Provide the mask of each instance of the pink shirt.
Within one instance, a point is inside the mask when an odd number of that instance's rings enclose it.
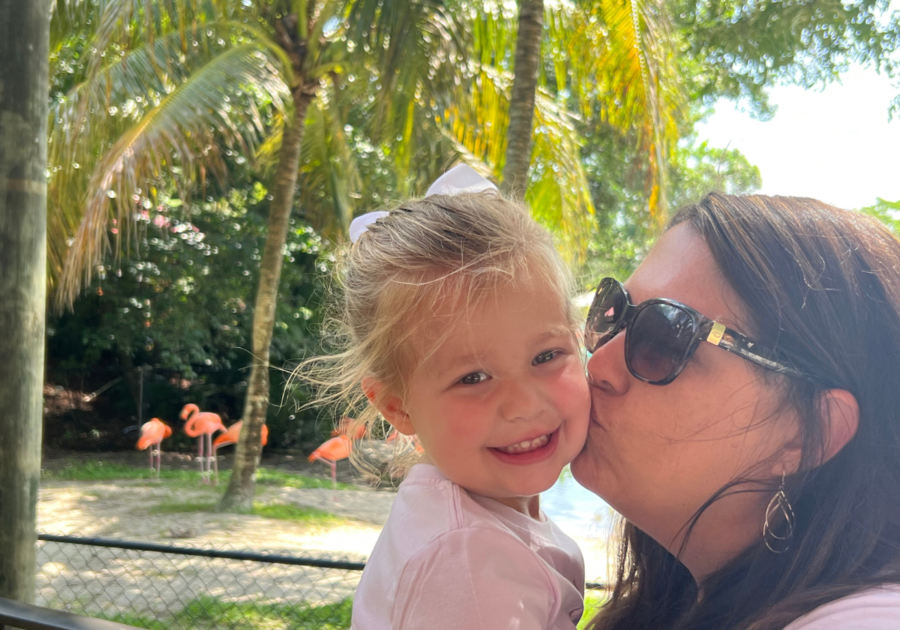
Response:
[[[823,605],[788,625],[784,630],[900,630],[900,584],[887,584],[880,587],[868,589]]]
[[[541,520],[534,519],[492,499],[472,494],[448,480],[433,465],[417,464],[402,483],[388,519],[364,571],[354,601],[351,630],[539,630],[574,629],[583,612],[584,561],[577,544],[541,513]]]

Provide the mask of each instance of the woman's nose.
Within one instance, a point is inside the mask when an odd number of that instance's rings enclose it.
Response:
[[[612,339],[604,345],[596,349],[587,362],[587,372],[589,384],[612,394],[621,394],[628,390],[631,378],[625,360],[625,334],[623,330]]]

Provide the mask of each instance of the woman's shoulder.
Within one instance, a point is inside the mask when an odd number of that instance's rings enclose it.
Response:
[[[881,586],[870,588],[828,603],[819,607],[788,625],[784,630],[897,630],[900,626],[900,584],[886,584]]]

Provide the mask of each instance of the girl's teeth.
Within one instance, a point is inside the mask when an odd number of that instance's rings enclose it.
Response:
[[[520,443],[506,447],[499,448],[497,449],[503,452],[513,454],[527,452],[545,446],[549,441],[549,435],[545,435],[530,441],[524,441]]]

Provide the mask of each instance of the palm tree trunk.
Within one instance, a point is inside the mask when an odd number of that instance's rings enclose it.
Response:
[[[531,154],[531,140],[542,36],[542,27],[544,7],[543,0],[519,0],[519,18],[514,72],[515,71],[509,109],[509,124],[507,132],[507,147],[501,187],[504,193],[512,194],[521,199],[527,186],[527,177]]]
[[[261,427],[265,423],[269,394],[269,357],[279,282],[284,258],[283,253],[294,197],[307,109],[315,96],[313,92],[298,87],[293,90],[294,113],[292,121],[284,130],[269,212],[266,241],[260,268],[260,276],[253,320],[252,364],[243,416],[243,428],[236,448],[232,473],[229,484],[218,507],[222,511],[246,512],[251,510],[255,488],[255,476],[261,449]]]
[[[0,297],[0,481],[0,596],[30,602],[35,596],[36,505],[40,474],[46,275],[46,146],[49,70],[49,1],[0,0],[0,109]]]

